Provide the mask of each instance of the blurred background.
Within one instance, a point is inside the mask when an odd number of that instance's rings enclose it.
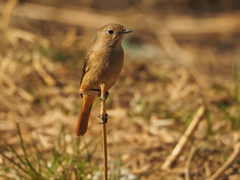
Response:
[[[40,0],[0,0],[0,135],[1,139],[0,158],[0,179],[102,179],[101,130],[97,116],[100,112],[100,103],[96,100],[92,110],[88,132],[81,138],[75,136],[75,129],[82,100],[79,96],[78,91],[82,65],[85,54],[92,43],[98,29],[108,23],[119,23],[135,32],[125,35],[122,45],[125,52],[125,63],[120,78],[111,90],[107,103],[108,122],[109,172],[110,179],[149,179],[177,180],[182,179],[207,179],[225,162],[240,141],[240,39],[240,2],[233,0],[192,1],[188,0],[137,0],[114,1],[102,0]],[[162,165],[175,146],[195,115],[200,105],[205,107],[204,115],[170,170],[161,170]],[[220,179],[240,180],[240,158],[238,157],[222,175]]]

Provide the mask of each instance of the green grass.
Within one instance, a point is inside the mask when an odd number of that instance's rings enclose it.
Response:
[[[221,103],[217,104],[217,106],[220,111],[220,113],[224,114],[225,117],[227,121],[226,120],[227,125],[231,127],[231,129],[235,130],[239,130],[240,128],[240,120],[239,122],[240,116],[240,90],[239,86],[240,82],[239,74],[239,70],[235,61],[233,61],[232,66],[232,78],[233,90],[228,90],[231,97],[231,101],[230,102],[226,102],[222,101]]]
[[[0,178],[11,180],[19,179],[30,180],[69,180],[103,179],[103,175],[101,163],[102,159],[96,159],[95,156],[96,150],[100,144],[100,138],[93,138],[90,142],[86,144],[82,138],[72,137],[72,140],[67,142],[66,133],[63,125],[60,130],[57,142],[55,144],[51,149],[46,149],[43,145],[40,140],[36,138],[32,139],[31,143],[26,143],[22,135],[21,130],[19,124],[17,124],[17,129],[19,140],[20,149],[16,150],[16,147],[14,145],[10,145],[3,139],[1,139],[1,149],[0,154],[2,155],[3,165],[2,170],[0,174]],[[122,169],[124,165],[121,160],[121,154],[119,154],[119,158],[115,158],[117,159],[109,165],[110,169],[115,169],[109,173],[109,180],[119,180],[121,177],[123,180],[127,180],[129,179],[126,175],[122,175]],[[72,149],[72,153],[70,155],[67,150],[69,147]]]
[[[40,141],[36,140],[32,140],[31,144],[26,144],[23,139],[19,124],[17,124],[18,136],[20,140],[20,147],[21,151],[16,151],[14,146],[10,145],[2,139],[1,149],[1,153],[3,160],[3,169],[4,173],[0,174],[0,177],[7,179],[36,179],[40,180],[57,179],[70,179],[74,175],[80,179],[84,180],[88,174],[93,175],[95,171],[99,171],[99,167],[91,163],[91,160],[99,143],[94,142],[95,140],[86,145],[82,148],[79,148],[81,143],[83,143],[81,138],[73,138],[70,144],[66,142],[66,136],[64,127],[62,127],[59,134],[58,141],[56,146],[49,150],[44,148]],[[80,154],[85,150],[91,145],[95,144],[96,143],[95,148],[91,150],[87,150],[87,156]],[[67,153],[67,146],[71,146],[73,150],[72,154]]]

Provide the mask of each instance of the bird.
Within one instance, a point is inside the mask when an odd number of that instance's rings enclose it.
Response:
[[[114,84],[118,78],[122,69],[124,60],[124,52],[121,43],[124,35],[134,31],[126,29],[123,25],[114,23],[110,23],[105,25],[99,29],[95,38],[91,46],[87,52],[83,63],[82,70],[82,76],[80,82],[80,86],[79,91],[82,98],[82,105],[81,109],[76,130],[76,136],[82,136],[87,132],[89,118],[93,102],[98,96],[100,92],[100,84],[105,82],[106,90],[107,92]]]

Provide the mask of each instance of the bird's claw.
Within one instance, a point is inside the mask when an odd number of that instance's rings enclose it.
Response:
[[[99,118],[103,121],[102,122],[98,124],[103,124],[107,123],[108,119],[108,114],[105,114],[105,116],[99,115],[98,118]]]
[[[102,98],[101,99],[100,94],[99,95],[100,98],[99,98],[101,102],[106,100],[109,96],[109,92],[107,91],[106,90],[105,96],[106,97]]]
[[[103,98],[100,97],[101,95],[101,90],[99,89],[90,89],[91,91],[95,91],[99,92],[99,95],[98,95],[100,98],[100,101],[103,101],[107,99],[109,95],[109,92],[107,91],[106,90],[105,97]],[[80,96],[82,97],[81,93]]]

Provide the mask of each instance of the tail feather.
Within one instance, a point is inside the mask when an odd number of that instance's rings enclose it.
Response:
[[[82,107],[81,109],[79,118],[76,130],[76,134],[77,136],[84,135],[86,132],[88,127],[88,123],[91,110],[92,105],[95,98],[95,97],[87,95],[83,95],[83,100]]]

